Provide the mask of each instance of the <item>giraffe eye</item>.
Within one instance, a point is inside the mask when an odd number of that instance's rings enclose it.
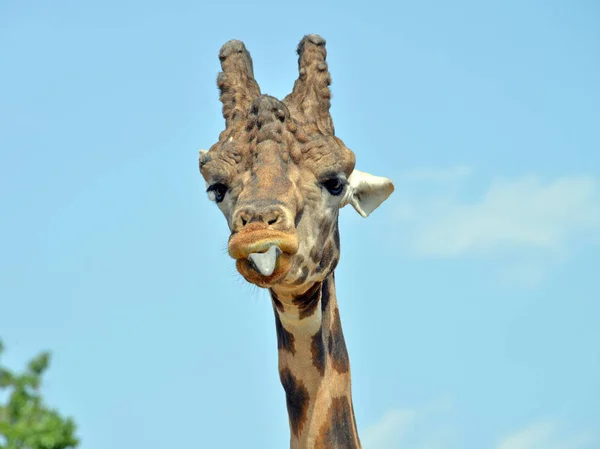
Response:
[[[216,183],[208,187],[207,191],[209,198],[217,203],[222,202],[228,190],[228,186],[224,184],[220,183]]]
[[[327,180],[322,183],[324,187],[328,190],[331,195],[337,196],[341,194],[343,190],[345,185],[343,181],[341,179],[337,178],[332,178]]]

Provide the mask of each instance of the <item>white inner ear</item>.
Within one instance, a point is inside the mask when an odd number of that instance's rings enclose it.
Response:
[[[351,204],[362,217],[366,217],[384,202],[391,194],[394,190],[393,182],[389,179],[372,175],[358,170],[354,170],[348,180],[348,188],[342,200],[340,207]]]

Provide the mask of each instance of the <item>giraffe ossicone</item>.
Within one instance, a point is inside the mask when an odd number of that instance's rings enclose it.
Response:
[[[280,378],[285,392],[290,428],[290,448],[357,449],[360,445],[352,401],[349,357],[344,340],[335,288],[334,271],[340,258],[340,242],[338,226],[339,209],[350,203],[361,216],[366,217],[384,202],[395,189],[391,180],[355,170],[355,154],[336,136],[330,112],[330,76],[326,59],[325,39],[317,35],[307,35],[301,41],[297,49],[299,75],[290,94],[282,100],[262,94],[254,77],[251,57],[242,41],[228,41],[219,52],[222,70],[217,79],[225,124],[218,141],[207,151],[201,150],[199,156],[200,171],[206,182],[209,199],[215,202],[226,218],[230,231],[228,251],[241,275],[249,282],[269,289],[275,316]]]

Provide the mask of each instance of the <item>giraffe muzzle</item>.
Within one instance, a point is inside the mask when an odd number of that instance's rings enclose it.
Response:
[[[270,287],[285,278],[291,266],[291,257],[298,252],[298,233],[264,229],[235,233],[230,237],[228,248],[230,256],[236,259],[236,267],[239,273],[249,282],[262,287]]]
[[[291,255],[295,254],[298,250],[298,237],[296,232],[289,232],[267,229],[259,229],[248,232],[244,231],[235,233],[231,235],[228,245],[228,251],[230,256],[236,260],[248,258],[251,253],[265,253],[273,246],[277,246],[282,252]]]

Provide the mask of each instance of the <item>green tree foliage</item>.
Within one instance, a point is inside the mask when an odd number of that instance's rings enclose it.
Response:
[[[55,410],[47,408],[43,403],[40,393],[41,377],[49,365],[50,357],[49,353],[42,353],[30,361],[24,373],[18,374],[12,372],[0,365],[0,449],[65,449],[77,447],[79,442],[75,435],[75,423],[69,418],[63,418]],[[0,357],[4,349],[0,340]]]

